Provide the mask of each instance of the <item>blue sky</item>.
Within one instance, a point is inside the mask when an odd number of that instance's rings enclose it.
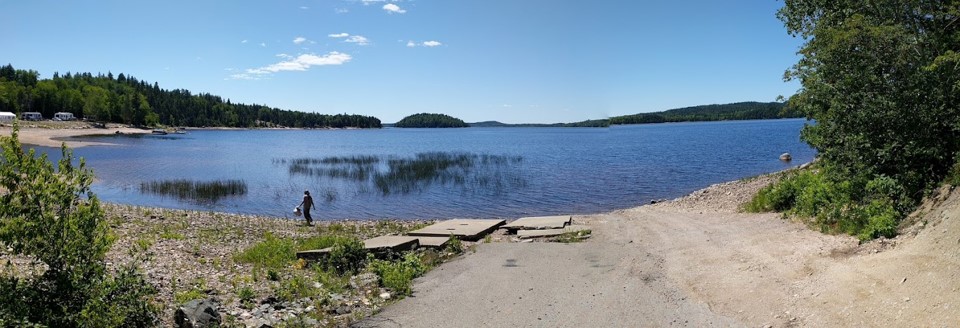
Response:
[[[39,71],[46,79],[56,72],[126,73],[169,89],[179,88],[219,95],[237,102],[261,104],[300,111],[373,115],[388,123],[419,112],[445,113],[471,122],[493,120],[511,123],[534,122],[570,122],[696,105],[745,101],[768,101],[795,93],[799,84],[782,82],[783,72],[798,60],[795,54],[802,41],[789,36],[774,15],[783,2],[772,0],[728,1],[702,0],[680,1],[456,0],[303,0],[255,1],[178,0],[156,1],[105,0],[99,1],[0,0],[0,63]]]

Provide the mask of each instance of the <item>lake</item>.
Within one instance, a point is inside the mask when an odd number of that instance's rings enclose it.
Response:
[[[318,207],[313,213],[314,219],[514,218],[526,216],[597,213],[642,205],[654,200],[678,197],[708,185],[776,171],[811,161],[816,152],[798,139],[803,119],[614,126],[610,128],[476,128],[448,129],[310,130],[194,130],[185,135],[105,136],[92,138],[117,145],[76,148],[75,156],[84,157],[98,179],[91,189],[104,201],[137,205],[290,217],[305,190],[310,190]],[[196,183],[232,186],[229,193],[206,196],[169,192]],[[793,155],[793,163],[780,162],[778,156],[786,151]],[[56,148],[40,150],[57,154]]]

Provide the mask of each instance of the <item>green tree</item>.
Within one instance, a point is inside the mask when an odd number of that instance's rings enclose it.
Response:
[[[787,80],[798,79],[802,88],[790,98],[789,105],[817,122],[803,128],[802,138],[819,151],[818,176],[805,178],[801,176],[793,177],[760,193],[757,199],[766,197],[771,202],[759,207],[790,208],[795,212],[815,216],[821,226],[858,235],[863,239],[894,235],[899,220],[913,208],[924,192],[941,181],[954,163],[960,150],[960,27],[960,1],[884,0],[866,2],[849,0],[787,0],[778,15],[791,35],[803,37],[805,42],[800,51],[801,60],[785,74]]]
[[[0,137],[3,153],[0,162],[0,225],[0,246],[12,250],[12,255],[24,257],[42,264],[41,269],[26,274],[17,274],[7,270],[0,271],[0,326],[40,325],[54,327],[88,327],[148,326],[156,323],[156,309],[148,302],[154,290],[132,264],[120,268],[116,274],[108,273],[104,259],[113,241],[98,199],[89,189],[93,176],[81,158],[75,167],[72,154],[64,145],[61,150],[62,158],[55,169],[45,154],[38,156],[32,149],[26,152],[22,148],[18,138],[19,127],[15,125],[11,137]]]
[[[842,178],[887,176],[902,184],[913,199],[919,198],[925,188],[942,179],[960,148],[960,10],[960,1],[889,0],[873,1],[867,6],[861,1],[787,0],[778,15],[792,35],[805,37],[806,42],[800,51],[802,58],[787,74],[787,79],[799,79],[803,88],[789,102],[818,123],[804,128],[802,137],[818,150],[822,159]]]
[[[109,121],[109,108],[110,108],[108,91],[102,88],[94,86],[84,87],[84,96],[83,113],[84,117],[101,121]]]

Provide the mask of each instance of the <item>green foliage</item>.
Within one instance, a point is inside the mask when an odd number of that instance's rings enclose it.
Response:
[[[248,307],[252,305],[256,296],[255,291],[249,286],[244,286],[239,288],[236,293],[242,306]]]
[[[61,149],[62,157],[55,169],[45,155],[37,156],[33,150],[24,153],[18,138],[19,127],[15,126],[11,137],[2,137],[3,158],[0,162],[0,216],[0,246],[11,249],[13,255],[24,256],[43,264],[47,268],[42,273],[21,275],[5,272],[0,273],[0,322],[21,325],[41,325],[57,327],[91,326],[108,327],[132,324],[151,324],[155,322],[157,311],[149,302],[155,292],[133,265],[123,266],[114,274],[108,273],[104,261],[105,255],[112,243],[108,225],[98,199],[88,188],[94,179],[82,160],[75,167],[72,154],[65,146]]]
[[[317,296],[321,291],[313,287],[313,282],[301,275],[293,275],[292,277],[280,283],[279,287],[275,292],[278,298],[283,301],[293,301],[299,298]]]
[[[379,276],[381,281],[381,285],[392,290],[399,295],[409,295],[411,291],[412,281],[413,279],[422,275],[429,270],[428,266],[424,264],[419,254],[415,252],[409,252],[404,255],[401,261],[395,261],[375,260],[370,263],[369,268]]]
[[[255,267],[264,268],[280,268],[288,266],[291,262],[296,260],[296,242],[292,239],[284,239],[275,237],[271,232],[266,232],[262,241],[255,244],[234,257],[237,262],[253,264]]]
[[[779,181],[760,190],[744,209],[753,212],[778,211],[804,218],[809,218],[808,223],[822,231],[836,233],[840,232],[858,236],[862,240],[880,237],[893,237],[896,233],[896,228],[909,205],[903,198],[903,188],[891,178],[882,176],[866,181],[861,177],[851,180],[839,181],[826,170],[822,169],[817,171],[809,170],[792,171],[783,175]]]
[[[448,239],[445,249],[447,252],[455,254],[460,254],[464,252],[464,247],[462,241],[458,238],[451,234]]]
[[[697,121],[742,120],[763,119],[790,118],[803,117],[800,113],[782,103],[776,102],[769,103],[749,102],[720,105],[707,105],[673,109],[661,112],[643,113],[613,117],[609,118],[609,124],[614,125],[655,123]]]
[[[158,84],[140,81],[133,77],[120,74],[115,80],[112,74],[95,76],[89,73],[63,74],[54,73],[53,78],[40,80],[37,71],[15,69],[9,64],[0,68],[0,111],[9,111],[19,113],[28,109],[39,112],[46,118],[51,118],[55,112],[66,111],[79,117],[99,121],[143,125],[197,126],[262,127],[284,126],[289,127],[312,128],[334,127],[381,128],[381,121],[375,117],[343,114],[330,115],[282,110],[265,106],[234,103],[221,97],[205,93],[193,95],[189,90],[176,89],[172,90],[161,89]]]
[[[394,127],[403,128],[451,128],[468,127],[468,124],[461,120],[444,114],[437,114],[421,113],[408,116],[395,123]]]
[[[348,273],[355,272],[364,267],[367,258],[367,254],[362,241],[356,238],[349,238],[338,240],[327,255],[323,260],[323,266],[325,269],[342,275]]]
[[[787,0],[778,14],[790,34],[803,36],[806,41],[800,51],[802,58],[786,75],[787,79],[799,79],[802,87],[788,102],[817,123],[803,129],[802,137],[818,150],[821,161],[831,168],[837,180],[871,180],[877,177],[887,177],[900,188],[890,197],[899,212],[920,200],[925,191],[939,183],[950,169],[960,148],[960,58],[960,31],[957,27],[958,3],[954,1],[928,1],[914,0],[880,1],[865,7],[860,1]]]

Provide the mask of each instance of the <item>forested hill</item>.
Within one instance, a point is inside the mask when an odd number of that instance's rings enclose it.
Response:
[[[397,122],[394,126],[400,128],[451,128],[468,127],[469,125],[460,119],[443,114],[421,113],[408,116]]]
[[[157,83],[151,84],[126,75],[80,73],[60,75],[56,72],[51,79],[40,79],[37,71],[16,69],[9,64],[0,68],[0,111],[19,112],[40,112],[46,118],[50,118],[57,112],[72,112],[75,116],[104,122],[121,123],[145,126],[161,125],[204,127],[257,127],[338,128],[352,127],[361,128],[381,128],[381,122],[376,117],[344,114],[330,115],[283,110],[262,105],[252,105],[236,103],[208,93],[194,94],[187,90],[179,89],[168,90],[160,88]]]
[[[472,123],[468,123],[472,127],[609,127],[609,120],[605,119],[598,119],[596,120],[589,120],[571,123],[559,123],[547,124],[529,123],[511,124],[494,121],[488,121]]]
[[[614,117],[610,117],[610,124],[614,125],[674,122],[699,121],[740,120],[763,119],[794,118],[803,117],[801,113],[791,108],[786,107],[784,103],[776,102],[765,103],[755,102],[741,102],[737,103],[718,105],[706,105],[674,109],[660,112],[644,113]]]

